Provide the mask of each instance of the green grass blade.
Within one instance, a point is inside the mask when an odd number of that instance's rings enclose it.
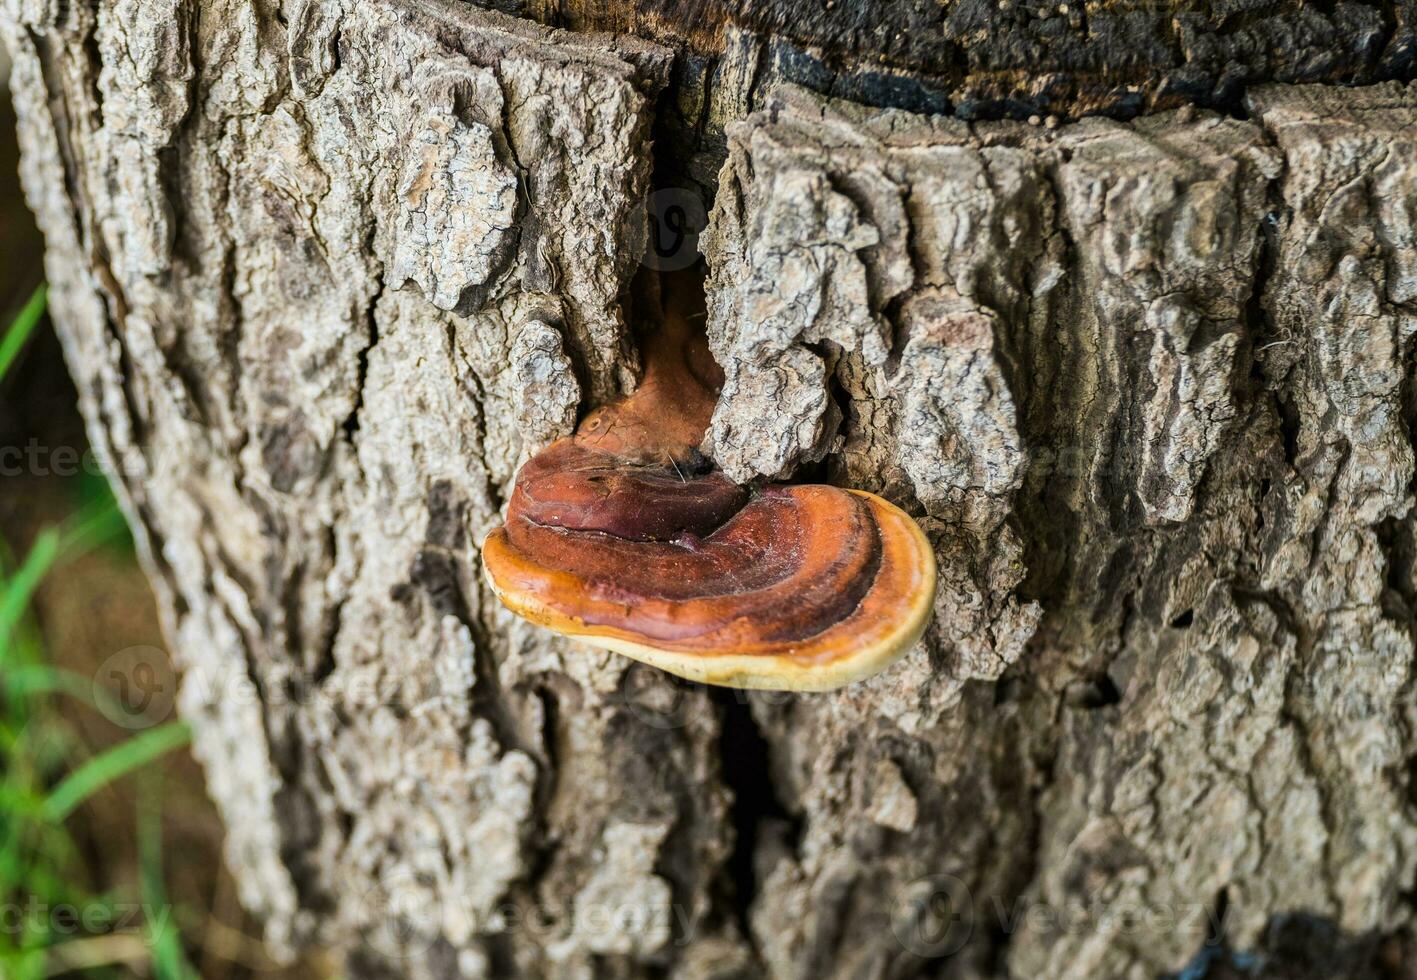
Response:
[[[63,694],[97,710],[110,720],[122,719],[129,728],[145,728],[158,725],[164,718],[135,711],[132,706],[123,704],[117,696],[91,679],[72,671],[43,664],[31,663],[8,669],[0,679],[0,689],[8,696],[24,699],[31,699],[40,695]],[[7,747],[4,719],[0,718],[0,752],[6,751]]]
[[[0,956],[0,976],[8,980],[45,980],[45,953],[43,949],[29,948],[8,951],[4,956]]]
[[[62,531],[60,549],[61,555],[70,556],[86,553],[114,536],[126,530],[126,523],[114,499],[110,496],[94,502],[84,507],[66,523]]]
[[[145,777],[143,790],[138,799],[138,844],[140,892],[147,916],[146,928],[148,944],[152,950],[154,972],[159,980],[197,980],[197,973],[187,959],[173,915],[174,909],[167,895],[163,879],[162,858],[162,827],[159,808],[162,795],[160,790],[161,774],[155,770]]]
[[[32,596],[40,581],[52,566],[59,554],[61,537],[57,530],[49,528],[39,534],[24,561],[9,580],[0,585],[0,664],[7,659],[10,638],[16,625],[24,615]]]
[[[7,670],[0,682],[8,694],[30,698],[42,694],[65,694],[92,706],[94,705],[94,686],[92,681],[73,671],[42,664],[27,664]]]
[[[3,378],[41,319],[47,307],[47,286],[41,283],[35,290],[12,322],[0,342],[0,378]]]
[[[45,802],[45,818],[59,823],[96,791],[189,741],[190,733],[186,723],[177,721],[150,730],[121,743],[90,759],[60,782]]]

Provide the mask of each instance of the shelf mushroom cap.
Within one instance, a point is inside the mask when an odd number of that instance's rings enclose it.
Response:
[[[809,691],[831,690],[882,671],[918,642],[930,619],[937,580],[933,549],[914,519],[871,492],[816,485],[770,485],[751,492],[733,483],[697,450],[714,403],[715,369],[701,341],[667,302],[663,325],[646,344],[646,374],[636,394],[591,413],[574,436],[557,441],[530,459],[518,474],[504,526],[490,533],[481,547],[485,579],[504,605],[529,621],[697,682],[743,688]]]
[[[873,493],[821,486],[769,487],[705,539],[686,531],[669,541],[647,541],[518,521],[492,532],[483,546],[487,582],[508,608],[534,623],[695,681],[741,688],[812,691],[830,690],[874,674],[895,661],[918,640],[929,622],[935,590],[935,562],[928,540],[910,517]]]

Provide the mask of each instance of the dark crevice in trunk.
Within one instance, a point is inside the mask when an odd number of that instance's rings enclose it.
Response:
[[[1291,399],[1277,394],[1274,404],[1281,436],[1285,461],[1292,467],[1297,468],[1299,449],[1299,439],[1301,423],[1299,412]]]
[[[759,889],[756,861],[759,840],[767,825],[774,822],[798,828],[799,822],[787,810],[775,787],[771,766],[772,748],[753,715],[747,692],[715,688],[712,695],[722,711],[719,745],[723,781],[732,794],[730,817],[734,835],[734,847],[725,865],[731,890],[729,899],[739,927],[756,952],[749,914]]]
[[[1066,700],[1070,707],[1086,710],[1095,710],[1118,704],[1123,697],[1114,679],[1107,672],[1099,672],[1094,675],[1079,680],[1070,685],[1066,693]]]
[[[368,327],[368,343],[359,350],[357,364],[353,406],[340,427],[351,444],[360,427],[359,417],[363,407],[365,390],[368,374],[370,353],[379,341],[376,308],[383,291],[383,280],[381,275],[376,293],[370,298],[365,311],[365,316]]]
[[[348,596],[342,593],[334,602],[326,614],[321,632],[321,639],[314,661],[311,665],[309,683],[312,690],[316,689],[330,677],[337,664],[335,651],[341,628],[344,609]],[[330,558],[330,568],[334,566],[338,550],[333,529],[328,529],[327,534],[329,540],[327,545]]]

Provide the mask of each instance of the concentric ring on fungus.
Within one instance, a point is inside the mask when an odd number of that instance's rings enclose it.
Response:
[[[489,534],[482,548],[485,577],[505,606],[532,622],[695,681],[742,688],[827,691],[873,674],[895,661],[918,640],[930,620],[936,576],[932,547],[914,520],[873,493],[819,485],[770,485],[751,491],[733,483],[697,450],[722,381],[702,339],[675,310],[676,293],[693,285],[667,276],[663,323],[645,345],[646,376],[635,394],[592,413],[572,437],[558,440],[529,460],[519,472],[504,526]]]

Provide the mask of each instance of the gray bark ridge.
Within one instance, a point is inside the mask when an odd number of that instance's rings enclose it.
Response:
[[[657,97],[672,74],[669,52],[641,41],[558,32],[492,13],[430,2],[184,3],[162,0],[63,5],[9,0],[0,27],[13,56],[26,188],[46,235],[54,308],[94,444],[120,485],[183,675],[179,702],[229,830],[228,861],[277,948],[316,943],[348,950],[351,975],[898,976],[947,968],[962,976],[1153,976],[1193,957],[1223,906],[1227,942],[1251,948],[1280,915],[1303,910],[1357,935],[1406,923],[1416,821],[1409,799],[1413,585],[1412,481],[1413,89],[1264,88],[1251,96],[1251,122],[1186,112],[1043,129],[870,110],[787,87],[731,112],[706,249],[710,340],[729,377],[709,445],[736,477],[790,475],[806,464],[897,501],[927,528],[942,568],[935,623],[922,645],[877,679],[825,696],[711,693],[549,635],[502,611],[478,577],[477,541],[495,524],[519,460],[636,378],[626,293],[642,249]],[[962,912],[959,929],[933,922],[942,893]]]

